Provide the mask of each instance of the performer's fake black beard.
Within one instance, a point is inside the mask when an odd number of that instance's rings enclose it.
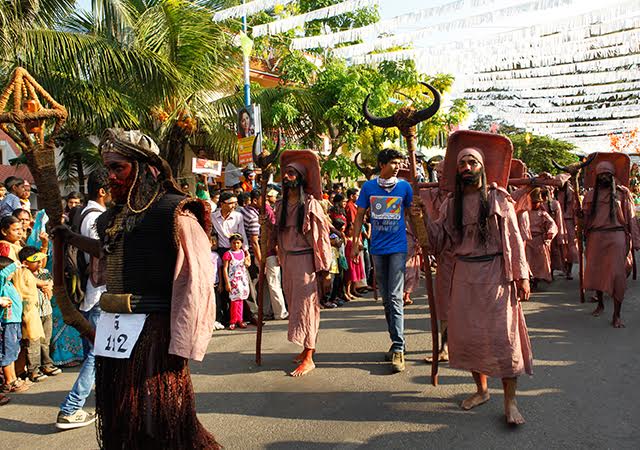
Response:
[[[299,186],[300,182],[298,179],[292,180],[287,179],[283,180],[283,185],[288,188],[290,189],[295,188]]]
[[[473,174],[469,172],[465,172],[463,175],[462,179],[462,183],[465,185],[476,185],[478,184],[480,180],[481,174],[480,172]],[[467,177],[468,173],[469,174],[473,175],[471,177]]]

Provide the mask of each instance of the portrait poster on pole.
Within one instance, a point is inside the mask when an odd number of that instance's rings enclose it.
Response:
[[[253,162],[252,157],[253,143],[256,138],[256,134],[261,132],[261,124],[260,109],[259,104],[241,108],[238,112],[237,128],[239,164],[242,168]],[[258,153],[261,153],[261,148],[258,148]]]

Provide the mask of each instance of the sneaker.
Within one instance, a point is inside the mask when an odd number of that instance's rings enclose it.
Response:
[[[391,360],[392,365],[392,369],[393,373],[398,373],[404,371],[405,369],[404,353],[402,352],[393,352],[392,361]]]
[[[224,330],[225,328],[225,326],[221,323],[219,321],[215,321],[213,327],[214,330]]]
[[[393,346],[385,353],[384,360],[387,362],[391,362],[393,358]],[[407,346],[405,343],[403,354],[406,352],[407,348]]]
[[[74,413],[70,415],[65,415],[61,410],[58,414],[55,426],[61,430],[66,430],[78,428],[90,425],[97,419],[95,413],[88,413],[81,409],[79,409]]]
[[[55,366],[50,366],[52,367],[44,367],[42,371],[45,375],[50,376],[54,376],[58,375],[62,373],[62,370],[59,368]]]
[[[39,370],[32,372],[28,375],[29,380],[35,383],[40,382],[48,378],[48,376],[43,373]]]

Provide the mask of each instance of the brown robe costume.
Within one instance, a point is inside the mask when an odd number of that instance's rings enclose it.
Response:
[[[454,199],[450,197],[442,207],[440,219],[429,223],[430,242],[437,255],[448,245],[454,255],[448,319],[450,367],[476,372],[499,378],[515,377],[523,373],[532,374],[532,352],[524,315],[517,297],[515,281],[529,278],[529,269],[526,261],[524,245],[520,233],[513,203],[507,191],[501,188],[491,188],[488,193],[489,215],[487,222],[486,241],[482,242],[479,222],[480,192],[465,195],[463,205],[463,229],[460,234],[455,228]]]
[[[566,244],[563,248],[563,256],[565,263],[577,264],[579,261],[579,254],[576,230],[576,224],[577,200],[572,187],[568,184],[566,191],[563,189],[559,190],[557,198],[562,208],[564,223],[564,228],[566,232]]]
[[[558,231],[551,243],[551,268],[552,272],[556,270],[565,272],[564,248],[567,242],[567,236],[562,208],[560,204],[557,200],[553,199],[543,203],[543,207],[548,214],[550,215],[557,227]]]
[[[609,187],[599,188],[596,210],[594,215],[591,214],[592,206],[596,187],[586,193],[583,207],[586,238],[584,288],[604,292],[619,302],[623,301],[627,285],[627,278],[631,272],[632,266],[632,248],[637,249],[640,244],[640,235],[630,192],[625,186],[617,186],[617,195],[614,218],[610,219],[610,205],[611,193]]]
[[[271,235],[277,240],[279,258],[281,263],[283,291],[289,307],[288,340],[307,349],[315,349],[320,321],[320,289],[315,273],[322,271],[329,271],[332,261],[332,252],[329,237],[329,226],[320,202],[311,195],[306,195],[304,206],[306,212],[301,234],[297,227],[297,212],[300,204],[287,205],[287,218],[284,227],[280,228],[282,201],[276,205],[276,223],[274,231]]]

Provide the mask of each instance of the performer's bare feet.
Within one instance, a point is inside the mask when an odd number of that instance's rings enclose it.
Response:
[[[447,362],[449,361],[448,352],[446,349],[443,350],[439,352],[439,357],[438,361],[441,362]],[[428,356],[424,359],[427,364],[432,364],[433,360],[432,356]]]
[[[473,394],[466,399],[461,403],[462,410],[470,410],[487,402],[490,398],[488,391],[483,392],[477,392]]]
[[[305,375],[312,371],[316,367],[313,361],[312,356],[315,350],[305,348],[301,354],[302,358],[299,365],[295,370],[290,373],[290,376],[295,377],[300,377]]]
[[[515,398],[511,400],[505,400],[505,416],[506,420],[509,425],[520,425],[525,423],[525,420],[519,411],[517,406],[517,402]]]
[[[625,328],[625,326],[623,322],[619,316],[615,316],[615,314],[613,318],[612,324],[614,328]]]
[[[597,317],[598,317],[601,315],[604,310],[604,305],[600,303],[599,303],[595,310],[592,312],[592,316]]]
[[[305,353],[304,349],[302,352],[295,357],[292,361],[297,364],[300,364],[304,358],[305,354]]]
[[[300,377],[305,375],[312,371],[316,367],[313,361],[311,360],[306,361],[305,359],[294,371],[290,372],[290,376],[295,377]]]

